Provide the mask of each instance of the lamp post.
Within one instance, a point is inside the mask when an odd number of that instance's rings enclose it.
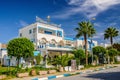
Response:
[[[93,63],[93,57],[92,46],[93,43],[92,40],[91,30],[90,32],[90,37],[91,35],[90,40],[91,40],[90,43],[90,48],[92,49],[90,49],[92,56],[92,65]],[[95,20],[97,19],[93,17],[92,19],[91,17],[91,20]]]
[[[93,57],[92,46],[92,36],[91,38],[91,44],[90,45],[91,49],[89,50],[91,50],[92,58],[92,65],[93,63]]]

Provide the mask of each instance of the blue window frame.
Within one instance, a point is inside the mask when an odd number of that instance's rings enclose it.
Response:
[[[58,37],[62,37],[62,31],[57,31],[57,35]]]

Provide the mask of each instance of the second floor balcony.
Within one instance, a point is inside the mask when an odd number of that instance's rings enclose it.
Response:
[[[44,45],[39,45],[38,48],[39,49],[43,50],[41,49],[53,50],[60,50],[63,51],[61,50],[66,51],[70,51],[75,47],[69,46],[63,46],[51,44],[45,45],[47,44],[42,44]]]

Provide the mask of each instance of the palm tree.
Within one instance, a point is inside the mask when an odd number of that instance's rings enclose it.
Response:
[[[115,37],[119,35],[119,31],[117,30],[115,29],[117,28],[111,27],[110,27],[106,29],[104,35],[104,39],[109,39],[110,37],[111,47],[113,44],[113,37]]]
[[[62,69],[63,68],[64,70],[64,67],[68,65],[68,63],[73,57],[66,54],[67,55],[58,56],[55,58],[54,59],[53,63],[57,65],[60,65]]]
[[[87,45],[87,39],[88,37],[92,37],[93,35],[93,33],[94,35],[96,31],[95,30],[92,23],[88,21],[86,22],[87,21],[83,21],[77,24],[80,26],[74,29],[77,31],[76,39],[77,38],[81,37],[79,36],[84,36],[85,47],[86,61],[86,65],[88,65],[88,58]]]

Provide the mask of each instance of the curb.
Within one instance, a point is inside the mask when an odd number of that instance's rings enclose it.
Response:
[[[31,80],[49,80],[62,77],[66,77],[78,74],[82,74],[94,72],[103,70],[111,68],[113,68],[113,66],[106,66],[108,67],[98,68],[93,70],[89,70],[82,72],[77,72],[73,74],[71,73],[66,74],[68,73],[64,74],[55,76],[57,75],[54,75],[42,78],[34,78]]]

